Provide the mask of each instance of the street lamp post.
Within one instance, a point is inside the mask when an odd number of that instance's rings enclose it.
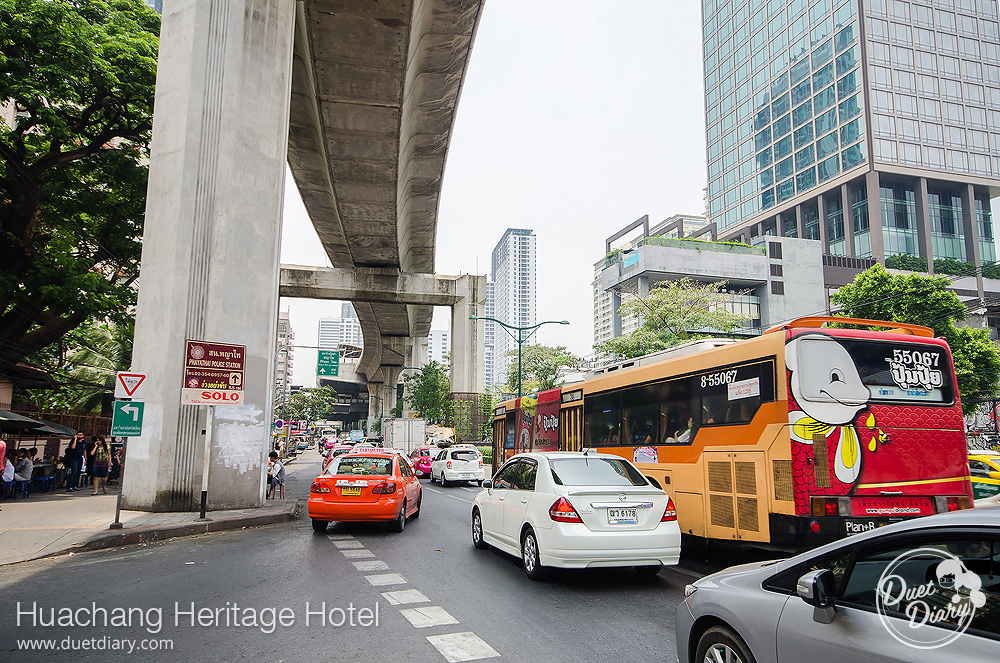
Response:
[[[502,326],[518,345],[518,398],[522,397],[522,346],[538,328],[546,324],[554,324],[567,325],[570,323],[566,320],[558,321],[550,320],[541,322],[534,325],[522,327],[511,325],[491,317],[479,316],[472,315],[468,318],[471,320],[486,320],[491,321]],[[513,331],[517,331],[517,335],[513,335]],[[526,330],[529,334],[525,335]]]

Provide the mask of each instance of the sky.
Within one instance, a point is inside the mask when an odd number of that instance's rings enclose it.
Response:
[[[652,224],[675,214],[702,214],[707,180],[699,3],[670,0],[486,0],[459,104],[446,165],[439,211],[436,268],[438,274],[489,274],[491,251],[508,227],[533,229],[537,237],[537,320],[569,320],[570,326],[548,325],[538,331],[540,343],[564,346],[579,356],[591,353],[593,341],[593,264],[605,255],[605,238],[647,213]],[[281,311],[289,311],[295,339],[293,384],[314,385],[315,349],[318,317],[339,315],[340,303],[281,298]],[[329,266],[289,172],[287,176],[281,251],[281,263]],[[450,313],[438,307],[432,328],[448,329]]]

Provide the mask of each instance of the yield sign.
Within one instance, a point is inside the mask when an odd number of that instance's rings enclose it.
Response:
[[[146,378],[146,374],[141,374],[126,372],[118,372],[115,387],[115,398],[142,398],[140,387]]]

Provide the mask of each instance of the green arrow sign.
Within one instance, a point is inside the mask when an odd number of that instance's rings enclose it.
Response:
[[[112,436],[134,437],[141,434],[144,405],[144,403],[139,401],[115,401],[114,405],[111,432]]]
[[[334,377],[339,375],[339,369],[340,351],[318,350],[317,357],[317,368],[316,372],[318,376]]]

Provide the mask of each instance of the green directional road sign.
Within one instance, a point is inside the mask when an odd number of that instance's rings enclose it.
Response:
[[[142,401],[115,401],[114,405],[111,432],[111,436],[135,437],[141,434],[144,404]]]
[[[339,375],[339,367],[340,351],[318,350],[317,357],[317,376],[334,377]]]

